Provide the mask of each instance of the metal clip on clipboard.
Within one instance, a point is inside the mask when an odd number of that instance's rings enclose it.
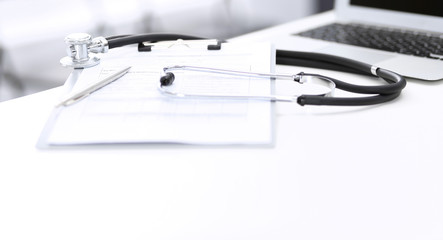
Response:
[[[154,49],[168,49],[176,47],[184,47],[196,49],[219,50],[221,49],[221,44],[224,42],[219,40],[215,39],[188,40],[179,39],[172,41],[150,42],[142,42],[138,44],[138,51],[141,52],[149,52],[153,50]]]

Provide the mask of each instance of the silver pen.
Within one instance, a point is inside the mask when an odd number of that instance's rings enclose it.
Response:
[[[125,68],[120,70],[108,76],[103,79],[96,82],[90,84],[81,90],[68,95],[61,100],[56,106],[56,107],[63,106],[67,106],[76,102],[86,97],[90,94],[97,90],[118,79],[123,76],[128,72],[131,67],[127,67]]]

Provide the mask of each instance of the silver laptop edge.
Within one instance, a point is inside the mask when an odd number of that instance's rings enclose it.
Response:
[[[294,36],[297,31],[289,32],[283,37],[279,36],[274,37],[270,36],[270,40],[275,43],[277,49],[301,51],[311,51],[337,55],[350,58],[371,64],[400,73],[406,77],[423,80],[439,80],[443,79],[443,60],[438,60],[421,57],[417,57],[371,49],[317,40]],[[350,6],[350,0],[337,0],[334,9],[335,21],[349,23],[349,22],[366,23],[374,25],[379,25],[397,27],[404,29],[419,29],[422,31],[436,32],[441,31],[443,24],[443,17],[435,17],[409,13],[403,13],[392,11],[364,7]],[[334,22],[329,19],[324,22],[324,25]]]

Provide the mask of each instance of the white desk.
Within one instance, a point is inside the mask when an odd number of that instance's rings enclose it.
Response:
[[[276,143],[271,147],[220,147],[145,145],[103,146],[49,150],[37,150],[35,145],[41,130],[61,89],[54,89],[0,104],[0,239],[193,239],[380,239],[443,239],[443,109],[443,81],[434,83],[410,81],[400,98],[391,103],[369,107],[303,107],[293,104],[277,104]],[[279,66],[277,70],[297,72],[301,69]],[[328,72],[338,78],[351,76],[346,74]],[[353,80],[367,81],[359,76]]]

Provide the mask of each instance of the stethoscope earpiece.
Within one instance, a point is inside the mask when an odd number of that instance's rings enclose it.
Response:
[[[160,81],[161,87],[165,86],[169,86],[172,85],[172,84],[175,79],[175,75],[171,72],[166,72],[165,75],[161,76]]]

